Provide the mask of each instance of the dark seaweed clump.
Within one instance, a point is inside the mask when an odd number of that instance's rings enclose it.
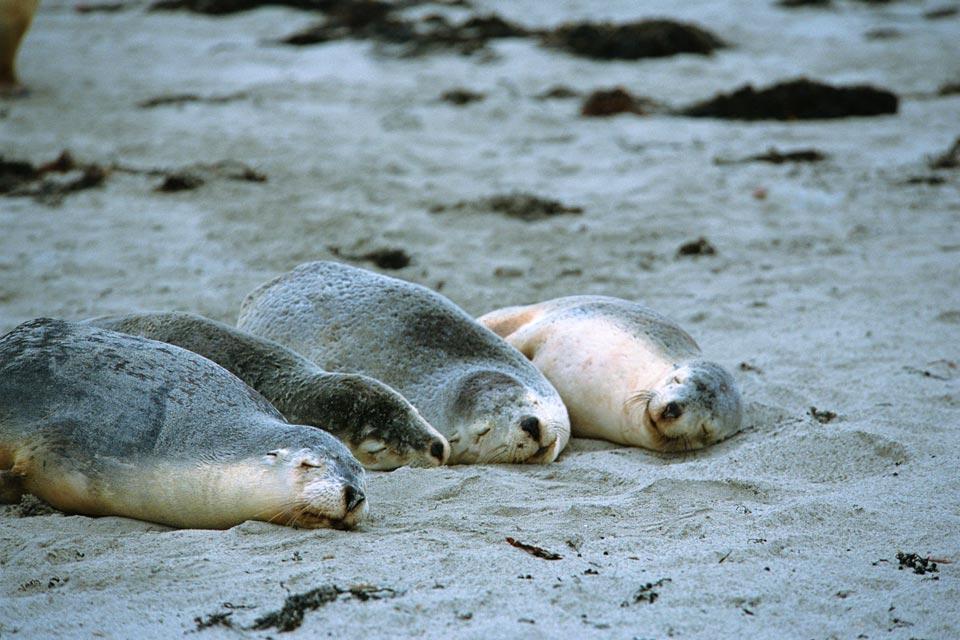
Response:
[[[150,11],[164,11],[183,10],[210,15],[226,15],[255,9],[268,6],[280,6],[315,11],[328,11],[340,4],[344,4],[343,0],[160,0],[150,6]]]
[[[19,160],[7,160],[0,155],[0,193],[9,193],[24,184],[38,179],[40,175],[38,169],[28,162]]]
[[[0,194],[12,197],[31,197],[40,202],[51,205],[59,205],[67,195],[80,191],[101,186],[106,180],[108,173],[104,167],[93,163],[83,164],[77,162],[69,151],[63,151],[55,160],[36,166],[22,160],[6,160],[0,156]]]
[[[668,20],[647,20],[621,24],[584,22],[566,23],[552,30],[529,29],[506,20],[495,14],[473,16],[457,24],[438,14],[430,14],[417,19],[409,19],[396,14],[397,5],[371,0],[350,3],[342,0],[320,10],[328,16],[325,21],[283,38],[281,43],[299,46],[310,45],[348,38],[368,40],[400,47],[400,54],[405,56],[420,55],[436,51],[454,51],[467,55],[483,50],[493,39],[538,37],[543,44],[577,55],[601,60],[654,58],[686,53],[706,55],[726,45],[720,38],[697,26]],[[248,3],[255,0],[161,0],[165,3],[207,3],[211,2]],[[278,3],[289,1],[295,3],[303,0],[269,0]]]
[[[840,118],[854,116],[873,116],[897,113],[899,101],[898,97],[890,91],[867,85],[837,87],[804,78],[800,78],[758,90],[749,85],[683,109],[682,114],[695,117],[712,117],[725,119],[758,120],[772,119],[777,120],[818,119]]]
[[[826,157],[823,153],[815,149],[804,149],[782,152],[772,147],[768,152],[751,156],[744,160],[748,162],[764,162],[772,164],[799,163],[813,163],[823,161]]]
[[[195,630],[198,631],[213,627],[220,626],[228,628],[234,628],[230,618],[233,614],[232,610],[231,612],[219,612],[203,617],[198,616],[194,618],[195,626]]]
[[[645,603],[652,604],[659,598],[659,592],[655,590],[661,587],[668,582],[672,582],[670,578],[663,578],[655,582],[644,584],[634,592],[630,599],[621,603],[621,607],[627,607],[633,604]]]
[[[381,269],[394,270],[402,269],[410,265],[412,261],[411,257],[403,248],[381,248],[361,254],[351,254],[343,252],[339,247],[331,245],[327,247],[335,256],[353,261],[363,261],[372,263]]]
[[[160,185],[156,187],[156,191],[163,192],[172,192],[192,190],[202,186],[205,182],[201,177],[193,173],[187,171],[173,172],[166,176]]]
[[[716,249],[705,237],[701,237],[696,240],[685,243],[678,248],[676,253],[677,257],[687,257],[710,256],[718,254]]]
[[[254,630],[263,630],[274,628],[281,632],[290,632],[301,626],[306,611],[315,610],[338,599],[342,595],[347,595],[352,598],[363,601],[391,598],[398,596],[398,592],[393,589],[367,585],[359,585],[347,589],[343,589],[335,585],[326,585],[301,594],[292,595],[287,597],[282,608],[278,611],[273,612],[256,619],[250,628]]]
[[[825,7],[831,5],[831,0],[780,0],[777,5],[784,8],[815,7]]]
[[[456,88],[447,91],[440,95],[440,100],[458,106],[463,106],[475,102],[482,101],[486,98],[485,94],[461,88]]]
[[[452,23],[441,15],[429,15],[416,22],[392,16],[389,8],[383,11],[359,14],[331,13],[326,21],[291,35],[281,40],[283,44],[302,46],[348,38],[368,40],[401,47],[400,54],[406,56],[422,55],[436,51],[454,51],[468,56],[485,48],[490,40],[528,36],[531,32],[496,15],[474,16],[459,23]]]
[[[928,558],[924,558],[914,553],[909,553],[897,552],[896,557],[899,564],[898,569],[903,570],[904,568],[911,569],[916,574],[923,575],[929,572],[939,572],[938,564]]]
[[[431,213],[441,213],[449,210],[458,211],[488,211],[527,221],[537,221],[565,214],[582,214],[583,208],[575,206],[568,206],[558,201],[524,193],[513,193],[493,196],[472,201],[462,201],[449,206],[441,205],[436,206],[431,209]]]
[[[657,20],[646,20],[623,24],[581,22],[563,24],[554,30],[543,35],[543,41],[547,44],[580,56],[604,60],[619,59],[630,60],[663,57],[686,53],[708,55],[717,49],[725,46],[724,42],[710,32],[694,25],[663,19]]]
[[[541,100],[558,100],[575,98],[581,95],[576,90],[564,85],[555,85],[536,95],[536,99]]]
[[[596,90],[588,96],[581,107],[581,115],[589,117],[606,117],[624,113],[630,113],[640,115],[647,113],[643,105],[644,101],[634,96],[621,87],[616,87],[609,90]]]
[[[155,188],[155,192],[170,193],[195,190],[212,180],[223,179],[235,181],[260,183],[267,182],[267,176],[239,161],[227,159],[212,163],[196,163],[180,169],[141,169],[119,165],[114,166],[115,170],[133,174],[157,176],[164,178]]]
[[[767,152],[737,159],[715,158],[714,162],[719,165],[738,164],[761,162],[772,164],[815,163],[827,160],[827,155],[817,149],[809,148],[786,151],[781,151],[772,146]]]
[[[837,418],[838,413],[828,410],[821,410],[814,406],[810,406],[808,414],[821,424],[827,424]]]
[[[247,94],[243,92],[222,95],[202,96],[196,94],[188,93],[168,94],[157,96],[138,102],[137,107],[143,109],[148,109],[172,105],[179,106],[189,103],[220,104],[224,104],[246,98]]]

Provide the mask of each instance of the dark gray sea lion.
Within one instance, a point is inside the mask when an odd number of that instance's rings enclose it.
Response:
[[[173,344],[208,358],[225,368],[259,392],[290,422],[320,427],[346,443],[357,459],[369,469],[388,470],[403,466],[436,466],[444,463],[449,455],[449,446],[445,438],[425,420],[409,402],[388,386],[370,377],[356,374],[326,372],[309,360],[274,342],[195,314],[174,312],[160,312],[101,317],[86,321],[95,326]]]
[[[703,359],[697,343],[673,321],[635,302],[604,296],[570,296],[526,306],[509,307],[485,314],[478,320],[527,356],[555,386],[569,410],[574,436],[599,438],[661,451],[694,450],[730,436],[740,429],[742,416],[741,397],[731,374],[718,364]]]
[[[0,338],[0,498],[9,503],[29,492],[63,511],[95,516],[125,516],[179,527],[224,528],[252,519],[304,527],[354,527],[366,512],[364,469],[339,440],[317,428],[287,423],[266,400],[225,369],[193,353],[168,344],[58,320],[40,319],[25,323]]]
[[[329,370],[364,373],[383,381],[401,392],[451,443],[450,463],[520,462],[547,463],[554,460],[569,440],[569,418],[558,394],[537,369],[520,354],[446,298],[422,286],[338,263],[314,262],[300,266],[253,291],[243,302],[239,322],[240,328],[284,344]]]

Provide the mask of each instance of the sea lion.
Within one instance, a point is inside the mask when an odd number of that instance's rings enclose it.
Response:
[[[379,381],[364,375],[326,372],[309,360],[275,342],[242,331],[231,326],[189,313],[170,312],[106,316],[85,321],[95,326],[176,345],[212,360],[238,377],[265,397],[291,423],[320,427],[343,441],[362,464],[369,469],[390,470],[406,465],[428,467],[443,464],[449,455],[449,445],[444,437],[425,420],[410,403],[397,392]]]
[[[16,57],[21,42],[31,23],[38,6],[40,0],[0,0],[0,94],[14,95],[23,92],[23,87],[18,82],[15,66]]]
[[[178,527],[225,528],[252,519],[304,527],[352,528],[366,513],[364,470],[339,440],[317,428],[287,423],[267,401],[229,372],[203,357],[171,345],[77,323],[42,318],[24,323],[0,338],[0,500],[16,502],[23,493],[31,493],[63,511],[94,516],[124,516]]]
[[[548,463],[554,460],[569,440],[569,417],[557,392],[523,356],[477,322],[448,299],[422,286],[331,261],[306,263],[254,290],[243,302],[238,324],[242,329],[284,344],[329,370],[357,372],[377,378],[397,389],[447,438],[451,446],[450,463]]]
[[[731,374],[719,365],[703,359],[697,343],[673,321],[635,302],[604,296],[569,296],[526,306],[509,307],[485,314],[478,320],[527,356],[557,388],[569,411],[573,435],[644,447],[659,451],[695,450],[728,437],[740,429],[742,416],[741,397]]]

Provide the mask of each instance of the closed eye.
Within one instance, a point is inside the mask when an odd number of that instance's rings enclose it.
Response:
[[[299,464],[301,468],[320,468],[320,465],[307,461],[303,461]]]

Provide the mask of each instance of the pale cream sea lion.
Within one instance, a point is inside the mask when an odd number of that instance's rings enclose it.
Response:
[[[40,0],[0,0],[0,94],[14,95],[24,91],[23,87],[19,84],[16,72],[16,57],[22,40],[32,21]]]
[[[637,303],[605,296],[570,296],[531,305],[504,308],[482,316],[478,320],[527,356],[557,388],[570,413],[573,436],[595,438],[662,451],[680,451],[700,448],[723,439],[739,431],[742,418],[741,397],[731,374],[718,364],[703,359],[697,343],[673,321]]]
[[[163,343],[61,320],[39,319],[25,323],[0,338],[0,500],[12,503],[28,492],[63,511],[94,516],[124,516],[178,527],[226,528],[251,519],[304,527],[352,528],[366,513],[364,470],[340,441],[317,428],[287,423],[266,400],[220,366],[189,351]]]
[[[327,372],[300,355],[274,342],[195,314],[178,312],[155,312],[101,317],[85,321],[95,326],[173,344],[208,358],[234,374],[265,397],[289,422],[319,427],[331,433],[349,446],[353,454],[367,469],[392,470],[404,465],[428,467],[444,464],[449,456],[449,445],[444,437],[426,421],[412,405],[395,390],[375,379],[357,374]]]
[[[451,446],[450,463],[548,463],[554,460],[569,440],[569,418],[558,393],[529,361],[446,298],[422,286],[339,263],[315,262],[304,264],[256,289],[243,302],[238,325],[241,329],[274,340],[309,358],[326,370],[362,373],[383,381],[404,395],[448,440]]]

